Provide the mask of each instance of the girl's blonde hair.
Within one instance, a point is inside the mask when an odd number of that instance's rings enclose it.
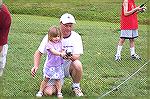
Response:
[[[64,38],[63,37],[61,30],[57,27],[53,27],[49,29],[48,34],[48,40],[51,41],[52,41],[52,38],[55,37],[60,36],[60,39]]]

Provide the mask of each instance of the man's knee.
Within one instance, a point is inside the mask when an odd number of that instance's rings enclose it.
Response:
[[[74,83],[79,83],[82,77],[83,70],[82,69],[82,65],[80,61],[79,60],[75,60],[77,61],[72,62],[70,69],[70,74],[72,78]]]
[[[81,71],[82,73],[82,62],[81,64],[80,60],[74,60],[76,61],[72,62],[71,67],[72,70],[75,70],[80,72]]]

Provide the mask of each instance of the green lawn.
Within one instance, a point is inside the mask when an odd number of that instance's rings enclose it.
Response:
[[[141,55],[142,59],[141,61],[134,60],[130,60],[129,45],[127,40],[123,48],[122,57],[122,61],[118,62],[114,61],[114,56],[116,52],[116,48],[119,37],[119,24],[115,23],[104,22],[94,21],[85,21],[77,20],[77,24],[75,26],[75,30],[82,36],[83,40],[84,49],[84,53],[81,57],[81,62],[82,60],[84,70],[83,74],[83,78],[81,82],[81,86],[84,93],[87,97],[83,97],[86,99],[99,97],[124,81],[127,77],[133,73],[139,68],[147,61],[148,53],[147,45],[148,47],[147,37],[148,39],[148,32],[147,30],[148,26],[144,25],[139,25],[139,31],[140,35],[138,39],[136,39],[136,51]],[[1,82],[2,88],[1,86],[0,96],[3,96],[8,99],[8,98],[13,99],[11,98],[23,97],[34,98],[35,94],[39,90],[39,85],[42,79],[42,69],[45,57],[43,57],[40,68],[37,73],[36,78],[31,78],[30,71],[33,66],[33,55],[35,51],[38,47],[42,39],[47,32],[50,26],[55,25],[59,25],[59,18],[37,16],[27,15],[20,15],[12,14],[12,25],[9,37],[9,46],[6,69],[4,73],[3,78],[1,78]],[[120,97],[125,96],[138,97],[147,96],[150,91],[147,82],[148,81],[147,76],[148,76],[147,71],[147,66],[146,66],[127,82],[121,86],[120,86],[119,90],[111,93],[108,96],[112,97],[112,99],[117,99],[114,97]],[[71,79],[65,79],[65,83],[63,89],[64,97],[69,99],[74,97],[74,96],[71,90]]]
[[[6,0],[4,1],[8,6],[9,8],[11,13],[16,14],[26,14],[35,15],[46,16],[55,17],[59,18],[62,14],[63,13],[68,12],[74,15],[79,20],[101,21],[106,22],[110,22],[114,23],[119,22],[120,18],[121,6],[122,0]],[[145,13],[139,14],[139,23],[142,24],[148,24],[149,21],[150,23],[149,14],[150,16],[150,11],[147,10]],[[144,1],[140,0],[135,0],[136,4],[138,5],[142,4],[145,0]],[[148,6],[147,6],[148,8],[150,7]]]

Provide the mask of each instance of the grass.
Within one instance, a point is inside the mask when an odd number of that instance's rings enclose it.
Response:
[[[68,12],[76,16],[76,19],[81,20],[99,21],[117,23],[115,22],[119,22],[120,19],[121,3],[123,1],[119,0],[112,0],[114,1],[106,0],[79,0],[57,0],[35,0],[7,0],[3,1],[8,5],[9,8],[11,13],[16,14],[24,14],[37,15],[44,16],[55,17],[59,18],[62,14],[63,13]],[[142,24],[149,24],[150,20],[149,19],[149,11],[148,11],[145,13],[139,14],[139,23]],[[136,4],[139,5],[143,3],[145,1],[137,0],[136,0]]]
[[[84,70],[83,74],[83,78],[81,82],[81,86],[83,91],[86,96],[80,99],[96,98],[107,92],[124,81],[127,77],[133,73],[144,64],[147,60],[148,55],[147,48],[148,44],[147,42],[148,34],[147,30],[148,26],[146,25],[140,25],[139,31],[140,35],[136,42],[136,51],[142,56],[142,60],[140,61],[135,60],[131,60],[129,56],[130,55],[129,50],[129,43],[127,40],[123,49],[122,55],[123,61],[119,62],[114,61],[114,55],[116,51],[116,47],[118,40],[120,31],[118,31],[119,27],[118,23],[101,22],[93,21],[85,21],[77,20],[77,24],[75,26],[75,30],[81,35],[83,39],[84,51],[84,55],[81,56],[81,60],[83,64],[83,68]],[[33,15],[19,15],[13,14],[12,16],[13,22],[12,20],[12,25],[9,37],[9,46],[7,63],[5,72],[1,81],[2,89],[0,92],[0,95],[4,98],[15,98],[19,97],[24,98],[34,98],[35,94],[39,90],[39,85],[42,79],[42,68],[44,63],[45,57],[43,56],[40,67],[35,78],[31,78],[30,71],[33,66],[33,55],[35,51],[38,47],[42,39],[47,32],[50,26],[55,25],[59,25],[59,21],[58,18],[50,17],[45,17]],[[127,96],[134,97],[142,97],[146,98],[149,92],[149,88],[147,82],[148,81],[147,66],[145,66],[142,70],[131,79],[120,87],[118,91],[110,93],[108,98],[119,97],[129,97]],[[63,93],[65,98],[75,98],[70,88],[71,84],[71,79],[65,79],[65,83],[63,89]]]
[[[83,39],[84,49],[84,55],[81,56],[81,60],[83,64],[84,73],[83,74],[83,78],[81,82],[81,86],[85,96],[80,99],[96,99],[113,88],[121,83],[129,76],[133,73],[139,68],[148,60],[150,56],[149,43],[149,19],[149,10],[145,13],[139,14],[139,24],[140,22],[139,31],[140,35],[136,42],[136,50],[142,57],[142,61],[131,60],[129,56],[129,43],[130,42],[126,41],[123,48],[122,56],[123,60],[120,62],[114,62],[114,56],[119,36],[119,25],[121,1],[119,0],[112,1],[108,0],[70,0],[9,0],[4,0],[12,14],[12,23],[11,30],[9,36],[9,46],[7,64],[4,76],[0,80],[1,85],[0,95],[2,99],[30,98],[30,99],[34,98],[36,92],[38,91],[39,85],[42,79],[42,68],[44,63],[45,57],[41,60],[41,64],[36,77],[32,78],[30,74],[30,71],[33,66],[33,55],[35,51],[38,47],[42,39],[47,32],[50,26],[55,25],[59,25],[59,18],[64,12],[68,12],[74,15],[77,20],[77,24],[75,26],[75,30],[81,35]],[[149,64],[147,65],[137,74],[131,79],[120,87],[118,91],[115,91],[109,94],[106,98],[117,99],[115,98],[122,99],[132,98],[141,99],[146,99],[150,92],[149,81]],[[72,92],[70,87],[71,83],[71,79],[65,79],[65,84],[63,88],[63,92],[65,99],[70,99],[75,98]],[[144,1],[136,0],[136,4],[140,4]],[[47,97],[43,97],[46,99]]]

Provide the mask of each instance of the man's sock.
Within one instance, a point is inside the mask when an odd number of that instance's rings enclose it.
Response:
[[[80,83],[73,83],[72,86],[74,88],[80,88]]]

